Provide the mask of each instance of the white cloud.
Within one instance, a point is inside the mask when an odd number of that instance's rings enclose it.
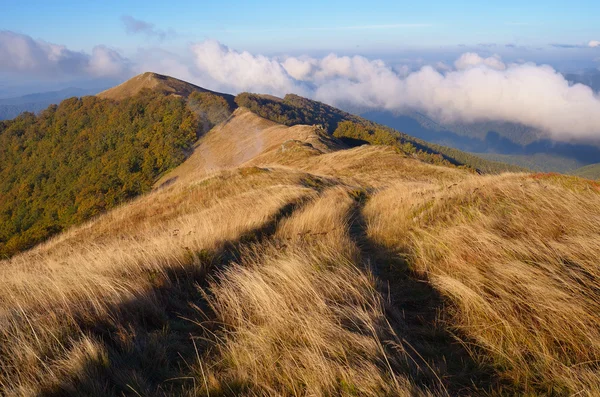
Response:
[[[86,56],[82,53],[70,51],[66,47],[49,43],[42,41],[37,41],[28,36],[8,31],[0,31],[0,58],[2,61],[0,64],[0,71],[9,72],[16,72],[23,71],[41,73],[46,72],[50,74],[59,70],[72,71],[84,66],[86,61]]]
[[[92,54],[88,61],[87,69],[93,76],[120,76],[125,74],[127,70],[129,62],[117,52],[104,46],[97,46],[93,48]]]
[[[194,73],[195,67],[193,61],[190,57],[181,56],[175,53],[158,48],[146,48],[138,51],[135,57],[135,63],[133,67],[134,74],[138,74],[150,71],[162,74],[173,76],[186,81],[193,82],[199,79],[198,75]]]
[[[282,63],[277,60],[260,55],[255,56],[247,52],[238,52],[210,39],[192,46],[192,51],[195,57],[195,63],[200,75],[216,84],[218,88],[227,91],[250,91],[262,93],[279,94],[286,92],[304,92],[301,88],[298,80],[294,79],[286,70]]]
[[[500,55],[494,55],[491,57],[483,58],[476,53],[470,53],[472,52],[463,54],[460,58],[456,60],[454,64],[457,70],[465,70],[474,67],[478,67],[482,66],[487,67],[498,70],[502,70],[506,69],[506,65],[501,61]]]
[[[474,53],[463,54],[455,63],[455,68],[425,66],[414,72],[399,71],[380,60],[371,60],[358,56],[350,57],[331,54],[323,58],[297,57],[276,58],[236,51],[214,41],[207,41],[192,46],[197,68],[195,82],[208,88],[226,90],[230,92],[248,91],[281,95],[292,92],[307,96],[333,105],[399,111],[417,110],[443,122],[505,121],[523,124],[543,131],[551,138],[559,140],[600,140],[600,97],[587,86],[579,84],[572,85],[559,73],[551,67],[532,64],[505,64],[499,56],[484,58]]]
[[[304,80],[309,78],[314,72],[318,65],[318,61],[314,59],[308,57],[298,58],[290,57],[285,59],[282,63],[282,65],[287,72],[294,78],[298,80]]]
[[[40,40],[35,40],[29,36],[9,31],[0,31],[0,72],[34,75],[40,77],[72,76],[87,75],[95,77],[116,76],[122,75],[126,71],[127,61],[114,50],[104,46],[98,46],[94,48],[92,54],[70,50],[64,46],[45,42]]]
[[[588,46],[592,48],[600,47],[600,41],[597,40],[593,40],[589,42]]]

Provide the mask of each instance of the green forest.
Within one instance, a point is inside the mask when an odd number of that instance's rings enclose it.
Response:
[[[71,225],[79,223],[151,189],[157,178],[166,171],[180,164],[186,157],[200,134],[230,115],[231,108],[222,98],[206,93],[194,93],[189,99],[144,89],[138,95],[118,101],[91,96],[67,99],[59,105],[52,105],[38,115],[24,113],[13,120],[0,122],[0,257],[6,257],[28,248]]]

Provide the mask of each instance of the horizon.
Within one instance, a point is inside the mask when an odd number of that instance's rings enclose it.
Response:
[[[366,5],[359,2],[335,2],[324,5],[312,0],[297,6],[266,1],[254,6],[234,0],[226,7],[204,6],[189,2],[166,6],[138,2],[89,4],[62,1],[57,3],[36,5],[12,3],[0,17],[0,58],[5,60],[0,67],[0,99],[73,87],[99,92],[146,71],[168,75],[216,91],[235,94],[245,91],[281,96],[294,93],[347,109],[388,111],[396,113],[421,112],[439,123],[467,123],[494,121],[522,124],[549,138],[564,141],[600,141],[600,32],[593,16],[600,14],[600,2],[580,1],[566,7],[557,1],[548,2],[534,1],[525,6],[513,0],[496,5],[463,2],[457,5],[438,1],[432,4],[407,6],[389,1]]]
[[[413,68],[427,64],[452,63],[464,53],[475,52],[484,57],[498,55],[508,62],[531,62],[550,65],[562,72],[575,72],[600,67],[600,32],[595,21],[600,13],[600,2],[578,1],[567,6],[558,1],[533,1],[526,4],[512,0],[497,4],[482,4],[473,1],[449,3],[438,0],[426,5],[382,1],[368,5],[355,1],[321,3],[313,0],[298,5],[282,4],[272,1],[249,4],[236,0],[223,7],[181,1],[174,5],[133,1],[124,4],[114,1],[81,4],[68,0],[45,4],[11,3],[0,16],[0,55],[21,56],[20,63],[0,67],[0,73],[10,74],[13,82],[23,79],[69,79],[68,72],[78,72],[84,77],[108,77],[121,79],[144,71],[141,67],[161,66],[156,57],[169,57],[169,61],[185,65],[189,60],[190,46],[207,41],[217,41],[235,50],[269,57],[306,56],[321,58],[331,53],[342,56],[363,56],[370,59],[381,59],[392,66],[407,65]],[[61,59],[64,69],[52,74],[36,68],[37,54],[25,47],[32,44],[53,46],[48,58],[60,56],[59,51],[68,52],[68,59]],[[77,69],[86,59],[95,57],[101,59],[84,73]],[[5,75],[0,82],[8,82]]]

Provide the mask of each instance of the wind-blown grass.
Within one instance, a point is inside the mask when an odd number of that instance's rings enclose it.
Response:
[[[0,264],[0,394],[22,396],[107,396],[140,395],[176,396],[261,395],[343,396],[366,395],[596,395],[600,393],[600,268],[600,195],[598,183],[573,177],[517,174],[478,176],[459,169],[430,165],[387,147],[366,146],[340,151],[341,145],[309,126],[281,127],[240,110],[231,119],[205,136],[187,162],[165,178],[158,189]],[[247,123],[262,141],[251,158],[240,157],[241,147],[207,161],[200,154],[225,152]],[[215,136],[216,131],[232,133],[226,137]]]
[[[372,238],[393,249],[408,262],[415,271],[426,276],[429,281],[449,301],[445,319],[480,360],[492,364],[502,376],[514,383],[518,390],[529,393],[595,395],[600,393],[600,301],[598,258],[600,254],[600,190],[598,185],[581,179],[557,176],[506,176],[473,177],[455,185],[408,190],[399,185],[376,195],[366,208]]]

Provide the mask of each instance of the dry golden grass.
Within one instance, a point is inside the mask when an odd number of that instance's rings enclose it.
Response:
[[[97,96],[101,98],[118,100],[133,96],[137,94],[144,89],[158,90],[171,93],[177,95],[186,97],[195,91],[204,92],[209,91],[205,89],[169,76],[166,76],[151,72],[146,72],[132,78],[121,84],[101,92]]]
[[[248,233],[252,234],[272,220],[283,207],[310,196],[312,191],[300,185],[301,174],[294,175],[263,171],[244,176],[237,172],[221,174],[200,182],[196,186],[176,187],[153,193],[24,254],[0,263],[0,283],[3,289],[0,298],[2,354],[0,385],[4,393],[16,395],[36,395],[35,390],[52,388],[64,381],[64,368],[77,367],[71,362],[84,353],[92,354],[94,342],[87,337],[89,327],[106,322],[118,323],[132,311],[144,317],[158,311],[154,289],[168,287],[172,273],[191,266],[193,271],[202,274],[207,261],[221,250],[226,242],[238,240]],[[93,354],[104,355],[100,350]]]
[[[312,126],[283,127],[238,108],[233,117],[204,136],[187,162],[159,181],[157,190],[0,264],[0,395],[32,396],[217,395],[279,396],[428,395],[600,395],[600,268],[600,186],[582,179],[549,175],[477,176],[465,171],[426,164],[384,147],[362,147],[345,150]]]
[[[193,154],[180,166],[159,180],[157,186],[169,180],[187,183],[191,180],[197,179],[199,175],[203,175],[225,169],[229,169],[245,165],[254,165],[252,160],[281,147],[286,141],[294,139],[313,144],[318,148],[319,152],[329,151],[328,147],[323,144],[316,133],[316,127],[299,125],[291,128],[259,117],[245,108],[237,108],[232,118],[214,128],[201,138],[195,146]]]
[[[324,175],[338,178],[348,184],[366,187],[380,187],[387,186],[392,183],[403,182],[425,183],[429,184],[444,181],[455,182],[469,175],[466,171],[454,168],[435,166],[421,162],[406,156],[387,146],[372,146],[366,145],[352,149],[324,152],[318,151],[312,146],[307,146],[302,140],[288,143],[252,160],[247,163],[264,166],[275,164],[279,166],[283,165],[297,169],[301,169],[316,175]]]
[[[272,243],[247,254],[243,262],[229,267],[213,285],[210,303],[227,330],[221,340],[220,362],[207,376],[208,394],[226,391],[234,385],[238,388],[229,392],[257,395],[338,395],[343,396],[418,395],[425,394],[403,377],[395,374],[396,358],[389,356],[384,338],[393,336],[385,317],[381,300],[372,277],[366,269],[360,266],[358,249],[349,234],[348,220],[355,203],[347,189],[332,188],[301,211],[281,222]],[[394,351],[396,356],[403,356],[403,351]]]
[[[377,194],[366,207],[369,236],[408,260],[415,271],[425,275],[429,281],[449,302],[446,320],[479,359],[493,365],[500,375],[511,381],[521,392],[563,395],[575,394],[592,396],[600,394],[600,269],[598,265],[600,254],[600,192],[597,185],[576,178],[515,175],[489,177],[471,177],[455,185],[428,187],[408,190],[399,185]]]

